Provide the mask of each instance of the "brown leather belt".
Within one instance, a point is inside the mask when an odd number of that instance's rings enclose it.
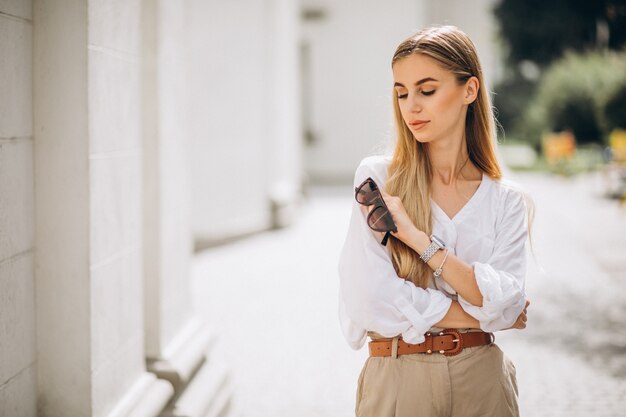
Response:
[[[432,354],[434,352],[438,352],[446,356],[453,356],[459,354],[464,348],[488,345],[495,341],[495,336],[491,333],[482,332],[482,331],[462,333],[455,329],[446,329],[436,334],[426,333],[424,342],[419,344],[409,344],[398,338],[397,347],[397,355],[420,353]],[[376,339],[369,342],[370,357],[392,356],[393,342],[393,338]]]

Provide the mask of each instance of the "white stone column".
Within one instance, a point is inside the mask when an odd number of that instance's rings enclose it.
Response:
[[[144,184],[143,194],[144,208],[143,228],[144,232],[145,346],[149,370],[173,384],[176,397],[162,416],[197,417],[224,415],[230,403],[230,386],[228,376],[223,364],[213,358],[211,351],[214,337],[192,310],[190,292],[190,266],[193,248],[190,220],[188,160],[187,149],[191,132],[189,117],[190,108],[189,91],[196,86],[189,83],[188,68],[196,63],[196,57],[186,55],[188,42],[187,23],[189,12],[188,4],[163,0],[144,0],[142,4],[143,56],[142,89],[143,110]]]
[[[34,122],[36,209],[36,269],[38,404],[39,413],[47,417],[134,416],[157,416],[173,393],[171,385],[146,371],[144,362],[141,207],[142,147],[140,128],[140,0],[92,1],[54,1],[34,0]]]
[[[270,184],[270,156],[273,152],[273,142],[268,136],[273,122],[273,111],[276,93],[273,89],[274,68],[271,63],[269,39],[273,29],[268,18],[270,0],[209,1],[201,0],[190,0],[187,31],[189,50],[188,78],[194,83],[189,95],[192,132],[188,138],[191,143],[190,165],[193,173],[191,181],[194,192],[192,196],[192,230],[198,247],[206,247],[222,241],[271,228],[272,214],[268,188]]]
[[[267,142],[270,148],[268,170],[268,191],[272,209],[272,222],[275,227],[286,226],[293,220],[296,209],[301,201],[303,174],[303,136],[301,116],[301,89],[300,44],[301,40],[300,25],[300,2],[295,0],[267,0],[268,16],[268,69],[267,73],[269,109],[269,128]]]
[[[32,10],[30,0],[12,0],[0,2],[0,416],[34,417],[36,413],[35,285],[33,268],[34,238],[34,196],[32,118]]]

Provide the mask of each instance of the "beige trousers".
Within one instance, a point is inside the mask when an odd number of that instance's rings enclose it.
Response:
[[[514,365],[495,344],[468,348],[455,356],[445,356],[437,353],[431,354],[420,353],[393,357],[368,357],[359,376],[356,403],[356,417],[498,417],[519,416],[517,401],[518,392]]]

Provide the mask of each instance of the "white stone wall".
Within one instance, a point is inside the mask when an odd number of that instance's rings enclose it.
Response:
[[[15,417],[32,417],[36,415],[36,375],[34,265],[34,194],[32,106],[32,6],[29,0],[0,1],[0,103],[0,415]]]

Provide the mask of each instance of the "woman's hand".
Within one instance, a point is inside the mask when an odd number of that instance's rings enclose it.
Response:
[[[415,236],[415,235],[418,230],[409,217],[400,198],[395,196],[392,196],[381,190],[381,194],[391,214],[397,229],[397,233],[392,233],[393,236],[403,241],[404,243],[409,244],[410,238]]]
[[[521,313],[518,317],[515,323],[510,327],[507,329],[523,329],[526,327],[527,317],[527,309],[531,301],[527,300],[526,301],[525,307]]]

